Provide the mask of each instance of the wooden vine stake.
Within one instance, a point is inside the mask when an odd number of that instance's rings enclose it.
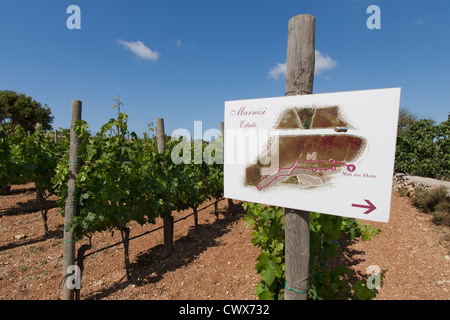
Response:
[[[172,255],[173,251],[173,217],[170,212],[163,213],[164,239],[164,251],[166,256]],[[165,141],[164,120],[161,118],[156,118],[156,137],[157,143],[158,153],[162,154],[165,149]],[[161,163],[164,169],[165,164]]]
[[[309,286],[310,242],[309,213],[310,212],[285,208],[285,277],[286,285],[284,291],[284,300],[306,300]],[[312,94],[315,62],[315,17],[305,14],[293,17],[289,20],[286,75],[286,96],[305,94]]]
[[[79,139],[74,130],[74,126],[76,122],[81,120],[82,102],[77,100],[71,100],[71,116],[70,139],[69,168],[68,187],[65,207],[64,226],[63,249],[63,270],[62,293],[62,300],[74,300],[74,287],[70,282],[73,276],[75,261],[75,243],[73,233],[65,230],[68,224],[69,224],[77,212],[77,204],[74,197],[76,176],[77,176],[79,159],[77,155],[79,144]],[[72,273],[68,271],[72,269]]]

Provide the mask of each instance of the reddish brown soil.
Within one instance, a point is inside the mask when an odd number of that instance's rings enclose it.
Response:
[[[130,241],[130,258],[132,265],[132,279],[127,281],[123,265],[123,246],[119,245],[90,255],[86,259],[82,283],[81,298],[118,300],[131,299],[187,299],[209,300],[222,299],[257,299],[254,290],[259,278],[254,269],[259,250],[251,244],[251,231],[245,228],[242,208],[226,209],[227,201],[221,201],[219,219],[214,215],[213,206],[199,212],[199,229],[194,228],[193,215],[174,224],[174,255],[164,258],[162,229]],[[392,201],[391,220],[388,224],[370,223],[384,231],[369,242],[355,241],[346,245],[344,249],[345,262],[353,268],[356,276],[367,276],[367,267],[377,264],[384,274],[384,283],[376,299],[450,299],[449,259],[449,230],[431,223],[431,216],[421,213],[410,204],[408,199],[393,195]],[[33,184],[13,186],[11,194],[0,196],[0,299],[8,300],[43,299],[61,299],[63,217],[58,208],[50,209],[48,221],[50,236],[45,238],[41,215],[37,208]],[[121,241],[119,233],[104,232],[93,236],[93,247],[87,254]],[[135,223],[130,224],[132,237],[161,226],[162,222],[158,219],[157,224],[141,226]],[[182,218],[192,212],[173,213],[175,220]],[[77,249],[88,241],[83,240],[77,244]]]

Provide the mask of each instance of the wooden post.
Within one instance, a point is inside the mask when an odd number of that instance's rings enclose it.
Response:
[[[64,226],[66,227],[76,214],[77,212],[77,205],[74,197],[75,187],[75,182],[78,171],[78,158],[77,153],[79,145],[78,137],[74,130],[74,123],[81,120],[82,102],[77,100],[72,100],[71,105],[71,119],[70,140],[69,169],[68,187],[65,208]],[[68,273],[68,268],[75,265],[75,244],[74,237],[72,232],[67,232],[64,227],[63,250],[63,271],[62,294],[62,300],[74,300],[74,288],[69,288],[66,278],[72,274]]]
[[[173,218],[171,212],[167,212],[162,215],[163,220],[164,230],[164,250],[166,255],[169,256],[173,253]],[[163,153],[165,149],[165,141],[164,120],[161,118],[156,118],[156,137],[157,143],[158,153]],[[160,164],[164,167],[165,163]]]
[[[307,300],[309,284],[310,244],[309,213],[310,212],[285,208],[285,279],[286,283],[284,291],[284,300]],[[286,76],[286,96],[305,94],[312,94],[315,62],[315,19],[312,15],[297,15],[289,20],[287,57]]]
[[[164,119],[160,118],[157,118],[156,121],[156,137],[157,143],[158,153],[163,153],[165,149],[165,138],[164,123]]]
[[[195,228],[197,229],[199,228],[198,221],[198,212],[196,207],[194,207],[193,210],[194,220]]]

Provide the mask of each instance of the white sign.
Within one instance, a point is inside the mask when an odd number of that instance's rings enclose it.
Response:
[[[302,210],[382,222],[387,222],[389,218],[400,98],[400,88],[307,95],[234,101],[225,101],[224,154],[224,196],[228,198]]]

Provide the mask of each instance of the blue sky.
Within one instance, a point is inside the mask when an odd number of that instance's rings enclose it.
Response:
[[[220,128],[225,100],[234,100],[283,96],[285,91],[283,65],[286,61],[288,20],[295,15],[306,13],[316,16],[316,70],[314,93],[402,87],[401,105],[422,116],[440,122],[447,120],[449,110],[450,58],[449,23],[450,1],[376,0],[270,1],[266,0],[180,0],[176,1],[72,0],[0,0],[0,28],[2,35],[0,50],[0,90],[11,90],[26,94],[50,107],[55,118],[53,128],[70,126],[70,100],[75,99],[83,101],[83,117],[95,132],[115,114],[113,97],[120,95],[124,104],[121,111],[129,113],[129,128],[141,135],[157,117],[164,118],[167,135],[177,128],[185,128],[193,133],[194,121],[203,121],[203,129]],[[366,23],[371,14],[366,13],[368,5],[378,5],[381,11],[381,29],[368,30]],[[81,29],[68,29],[66,22],[71,15],[66,12],[69,5],[77,5],[81,10]]]

